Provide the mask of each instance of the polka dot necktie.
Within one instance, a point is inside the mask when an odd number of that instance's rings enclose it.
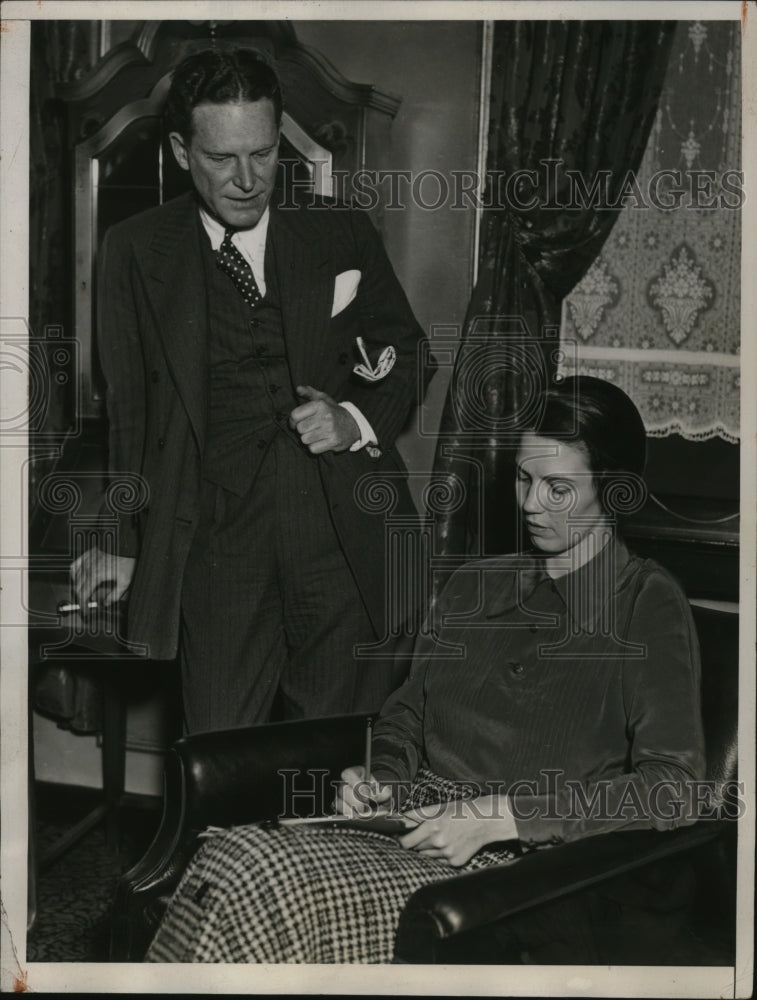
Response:
[[[247,303],[254,308],[263,300],[254,277],[251,266],[242,254],[232,242],[232,237],[236,230],[228,227],[225,231],[224,239],[216,253],[216,264],[229,276]]]

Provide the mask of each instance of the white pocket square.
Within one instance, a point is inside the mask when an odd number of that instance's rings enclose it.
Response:
[[[358,336],[356,341],[364,362],[354,366],[353,372],[368,381],[373,382],[379,381],[388,375],[396,362],[396,352],[394,347],[390,345],[385,348],[379,356],[376,365],[372,365],[366,351],[365,344],[362,337]]]
[[[361,270],[352,269],[341,273],[336,276],[334,290],[334,294],[331,312],[331,319],[342,312],[352,301],[355,298],[361,278]]]

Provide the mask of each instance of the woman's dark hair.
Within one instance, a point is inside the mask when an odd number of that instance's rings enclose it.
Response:
[[[562,379],[545,392],[545,404],[533,431],[540,435],[583,446],[587,453],[597,492],[606,510],[615,513],[631,512],[620,510],[615,502],[626,491],[645,493],[641,479],[646,462],[646,433],[642,419],[635,405],[626,393],[611,383],[595,377],[579,375]],[[637,490],[632,489],[635,481]]]
[[[169,131],[177,131],[188,142],[192,137],[192,110],[201,103],[227,103],[254,102],[267,97],[273,102],[277,124],[281,120],[283,101],[278,77],[272,67],[256,51],[249,49],[231,49],[225,50],[207,49],[186,57],[174,70],[165,108],[166,121]]]

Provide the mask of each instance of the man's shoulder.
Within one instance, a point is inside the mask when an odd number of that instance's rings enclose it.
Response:
[[[277,190],[271,203],[277,211],[295,211],[312,212],[318,214],[325,212],[355,212],[355,208],[343,199],[299,190],[285,191]]]
[[[150,239],[154,233],[162,227],[190,215],[196,208],[196,202],[193,194],[189,192],[172,199],[160,205],[152,207],[135,214],[112,225],[107,232],[108,240],[120,242],[140,243]]]
[[[309,228],[322,235],[339,235],[359,238],[366,229],[375,235],[375,228],[371,222],[368,213],[339,198],[300,192],[281,193],[279,198],[271,204],[273,211],[282,218],[287,218],[292,224]]]

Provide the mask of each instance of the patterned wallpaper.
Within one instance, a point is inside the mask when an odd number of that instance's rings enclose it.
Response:
[[[662,437],[675,432],[692,441],[720,436],[731,442],[739,438],[740,254],[741,248],[741,159],[740,26],[731,22],[681,22],[678,28],[658,113],[640,170],[624,189],[628,198],[597,261],[564,303],[562,333],[567,350],[563,373],[578,371],[612,380],[626,390],[640,408],[650,435]]]

